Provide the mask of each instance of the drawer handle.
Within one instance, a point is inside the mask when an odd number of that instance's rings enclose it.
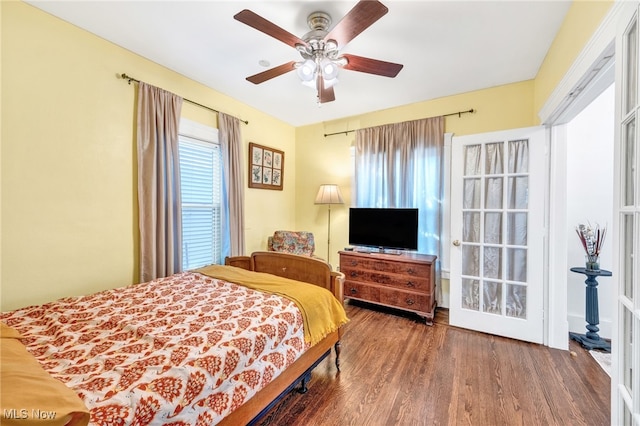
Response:
[[[358,272],[356,271],[351,271],[350,273],[350,277],[352,277],[353,278],[358,276]]]
[[[416,273],[414,269],[410,268],[408,270],[407,268],[407,273],[411,275],[415,275]]]
[[[355,260],[351,260],[351,266],[357,266],[358,264],[359,263]]]
[[[412,305],[416,302],[412,299],[406,299],[407,306],[408,305]]]
[[[357,293],[357,289],[355,288],[351,288],[350,290],[351,294],[355,294]]]
[[[415,284],[411,281],[408,281],[406,284],[406,286],[411,288],[415,288]]]

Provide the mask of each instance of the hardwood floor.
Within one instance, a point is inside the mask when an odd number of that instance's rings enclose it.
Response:
[[[261,420],[262,425],[541,425],[610,425],[610,378],[587,352],[572,340],[569,349],[577,354],[537,345],[456,328],[448,325],[448,311],[437,310],[435,325],[431,327],[417,321],[417,317],[351,301],[346,308],[351,321],[345,328],[342,340],[341,372],[336,372],[334,352],[319,364],[314,371],[306,395],[293,392]]]

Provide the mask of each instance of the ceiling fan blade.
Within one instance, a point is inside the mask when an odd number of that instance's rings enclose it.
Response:
[[[255,84],[259,84],[276,77],[291,71],[295,69],[295,61],[291,61],[257,74],[248,77],[245,79]]]
[[[347,59],[348,63],[342,67],[345,69],[389,77],[393,78],[398,74],[404,65],[354,55],[348,54],[344,54],[343,57]]]
[[[360,0],[325,37],[325,40],[335,40],[339,48],[343,47],[388,12],[388,8],[376,0]]]
[[[295,48],[297,44],[308,45],[303,40],[260,16],[249,10],[245,9],[233,16],[235,19],[268,35],[290,46]]]
[[[330,102],[335,100],[335,94],[332,86],[328,87],[325,87],[324,80],[321,75],[318,75],[317,78],[318,100],[320,104]]]

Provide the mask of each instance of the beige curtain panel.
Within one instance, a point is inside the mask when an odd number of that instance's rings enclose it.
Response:
[[[242,166],[242,139],[239,119],[223,113],[218,113],[219,134],[224,164],[224,184],[228,199],[228,209],[222,209],[227,216],[223,218],[223,223],[228,223],[229,234],[227,234],[230,256],[245,255],[244,232],[244,174]]]
[[[182,258],[180,175],[178,147],[178,133],[180,116],[183,98],[159,88],[140,82],[138,87],[137,132],[139,222],[140,240],[140,278],[143,282],[181,272]]]

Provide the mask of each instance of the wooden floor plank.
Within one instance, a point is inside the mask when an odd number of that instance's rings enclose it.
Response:
[[[433,327],[425,325],[412,315],[351,301],[346,308],[351,321],[345,328],[342,340],[341,372],[336,371],[334,354],[322,361],[314,371],[306,394],[291,393],[262,420],[261,425],[373,425],[608,425],[610,421],[610,379],[586,351],[572,341],[569,348],[576,354],[537,345],[448,326],[448,311],[438,309]]]

